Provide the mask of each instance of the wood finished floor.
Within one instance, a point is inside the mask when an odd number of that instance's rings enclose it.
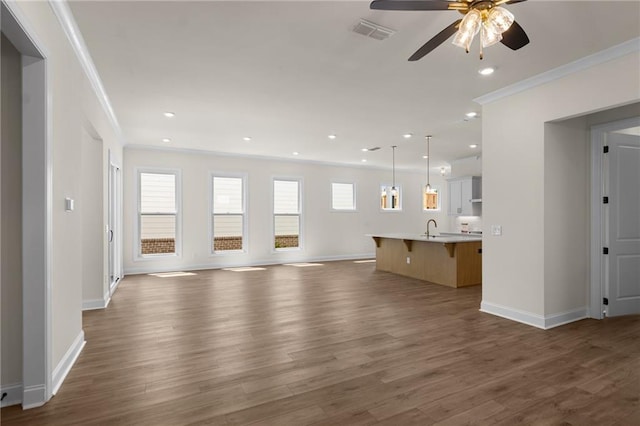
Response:
[[[254,272],[198,271],[196,276],[163,278],[142,275],[126,277],[106,310],[85,312],[83,318],[87,344],[57,395],[43,407],[22,412],[18,406],[1,410],[2,425],[199,425],[452,425],[477,424],[640,425],[640,316],[600,320],[585,320],[548,331],[544,331],[479,312],[481,287],[453,289],[375,271],[375,264],[344,261],[313,267],[274,266]]]

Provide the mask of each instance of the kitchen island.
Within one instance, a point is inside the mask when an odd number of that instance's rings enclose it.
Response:
[[[376,269],[451,287],[461,287],[482,284],[482,236],[467,236],[441,235],[428,237],[423,234],[399,234],[370,234],[376,244]]]

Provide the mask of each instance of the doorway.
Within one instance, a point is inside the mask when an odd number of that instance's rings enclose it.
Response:
[[[592,266],[591,277],[591,317],[599,318],[632,314],[640,314],[640,116],[598,126],[592,128],[592,217],[591,232],[592,236],[591,249]]]
[[[111,297],[120,282],[122,277],[121,252],[122,248],[121,241],[121,204],[121,169],[114,161],[110,152],[109,159],[108,188],[108,242],[109,264],[109,290]]]
[[[22,271],[21,285],[22,307],[22,317],[20,326],[22,330],[22,347],[12,347],[21,357],[21,382],[18,387],[12,388],[14,401],[21,402],[24,409],[40,406],[50,399],[52,394],[51,337],[51,299],[52,207],[52,164],[49,140],[50,131],[47,62],[44,45],[30,29],[19,8],[2,0],[0,7],[1,27],[2,35],[13,45],[20,57],[19,73],[22,81],[20,103],[22,122],[21,134],[16,142],[21,145],[22,169],[21,197],[22,209],[21,215]]]

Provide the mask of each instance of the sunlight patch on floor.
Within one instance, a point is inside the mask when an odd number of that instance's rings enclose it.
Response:
[[[239,272],[257,271],[266,270],[266,268],[256,267],[237,267],[235,268],[223,268],[222,270],[226,271]]]
[[[288,264],[284,264],[284,266],[303,267],[320,266],[324,266],[324,264],[318,263],[292,263]]]
[[[191,272],[175,271],[177,272],[152,273],[147,275],[163,278],[181,277],[184,276],[193,276],[198,274]]]

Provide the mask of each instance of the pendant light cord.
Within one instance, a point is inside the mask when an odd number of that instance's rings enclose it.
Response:
[[[427,138],[427,189],[429,190],[431,189],[430,184],[430,143],[431,135],[428,135]]]
[[[392,146],[392,179],[393,183],[392,184],[392,188],[395,189],[395,153],[396,145]]]

